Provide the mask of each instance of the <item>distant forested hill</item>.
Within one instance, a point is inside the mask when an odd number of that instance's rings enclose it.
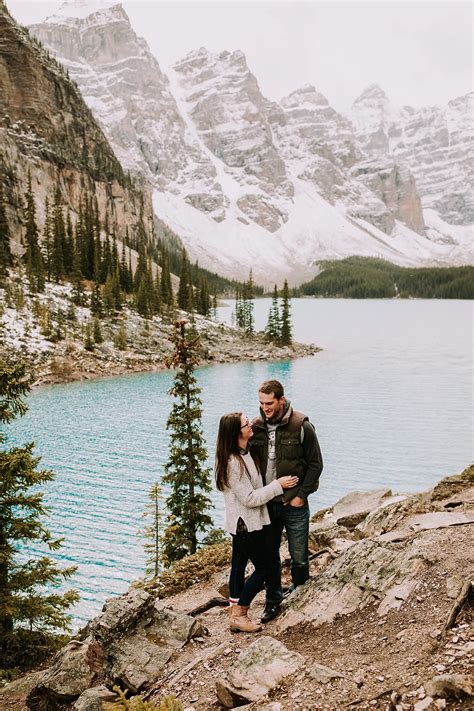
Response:
[[[474,299],[474,266],[449,267],[445,268],[403,268],[382,260],[359,257],[352,257],[341,261],[329,261],[321,263],[322,270],[315,278],[299,287],[295,292],[300,296],[310,295],[328,297],[363,298],[392,298],[396,297],[407,298]]]

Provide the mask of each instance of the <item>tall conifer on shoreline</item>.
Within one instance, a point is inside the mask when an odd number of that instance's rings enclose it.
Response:
[[[66,610],[79,599],[76,591],[70,590],[62,594],[55,589],[60,582],[68,579],[75,571],[75,567],[61,568],[48,556],[28,556],[25,552],[25,544],[32,542],[41,544],[51,551],[59,549],[63,541],[54,539],[40,520],[47,512],[39,486],[52,480],[55,476],[51,470],[38,470],[39,457],[33,455],[34,443],[30,442],[24,446],[0,450],[0,668],[7,668],[27,662],[38,661],[32,657],[38,654],[38,648],[51,649],[58,630],[68,630],[71,621]],[[11,364],[0,358],[0,423],[6,424],[27,410],[24,397],[31,387],[24,363]],[[0,446],[4,441],[4,435],[0,432]],[[44,587],[53,587],[50,592]]]
[[[169,392],[175,400],[167,422],[167,427],[170,432],[170,451],[162,483],[169,485],[171,492],[166,500],[168,511],[168,525],[163,537],[163,557],[167,565],[185,556],[196,552],[198,545],[198,536],[212,527],[212,520],[207,512],[212,505],[208,494],[211,489],[211,479],[210,470],[205,466],[207,455],[201,424],[202,409],[199,395],[201,391],[194,375],[194,369],[199,363],[197,352],[200,338],[187,320],[175,321],[173,337],[174,352],[167,363],[168,367],[176,368],[174,383]]]

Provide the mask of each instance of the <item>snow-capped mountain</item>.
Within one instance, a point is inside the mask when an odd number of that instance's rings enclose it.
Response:
[[[423,208],[433,208],[448,223],[465,225],[474,222],[474,202],[473,187],[474,167],[473,140],[474,92],[450,101],[446,107],[434,106],[416,109],[407,105],[398,110],[391,105],[389,99],[380,87],[372,84],[355,102],[349,115],[360,146],[367,153],[379,156],[392,156],[398,164],[410,170],[414,177]]]
[[[339,115],[313,86],[303,86],[278,103],[266,100],[241,51],[212,53],[202,48],[187,55],[164,74],[144,40],[137,37],[121,4],[92,6],[82,1],[65,4],[59,13],[30,29],[67,66],[125,168],[142,174],[153,186],[155,214],[180,236],[192,259],[198,259],[202,266],[244,279],[252,266],[256,280],[269,285],[286,277],[293,283],[314,275],[317,260],[354,255],[379,256],[401,264],[454,264],[474,261],[472,241],[464,224],[465,210],[456,211],[458,189],[468,168],[463,151],[470,127],[461,99],[449,111],[434,112],[422,123],[421,112],[394,109],[379,87],[370,87],[356,102],[350,117]],[[455,129],[441,152],[436,170],[428,161],[429,148],[424,150],[422,134],[428,132],[434,142],[441,140],[434,129],[443,116]]]

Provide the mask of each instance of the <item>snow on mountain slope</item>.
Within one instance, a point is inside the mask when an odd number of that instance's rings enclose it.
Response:
[[[468,224],[474,222],[474,202],[473,189],[474,167],[473,139],[474,135],[473,110],[474,92],[450,101],[446,107],[435,106],[416,109],[406,106],[396,111],[381,88],[374,84],[361,94],[355,102],[349,116],[361,149],[368,153],[382,157],[391,156],[397,163],[413,172],[423,208],[432,208],[438,211],[445,221],[454,224]]]
[[[357,101],[349,120],[337,113],[311,85],[296,90],[278,104],[265,99],[241,51],[213,54],[202,48],[187,55],[164,75],[144,40],[137,37],[121,5],[90,3],[82,1],[65,4],[59,13],[30,29],[65,63],[125,167],[141,174],[154,186],[155,213],[181,237],[193,261],[232,277],[245,278],[251,266],[257,281],[270,285],[287,277],[292,284],[314,275],[317,260],[355,255],[379,256],[401,264],[434,264],[474,262],[473,246],[465,232],[449,225],[445,209],[443,222],[435,210],[450,203],[451,214],[458,218],[460,200],[467,204],[466,190],[459,198],[459,170],[465,176],[469,166],[464,156],[469,124],[464,103],[458,99],[441,118],[432,112],[422,120],[412,109],[394,109],[381,89],[372,85]],[[428,124],[432,149],[440,143],[438,122],[448,127],[451,145],[440,148],[441,168],[432,168],[422,150]],[[423,213],[417,185],[424,189]]]
[[[87,15],[87,4],[82,0],[79,4],[66,3],[59,14],[30,29],[60,58],[79,85],[86,101],[101,124],[124,168],[140,173],[159,188],[181,194],[185,200],[221,217],[225,199],[216,177],[213,165],[197,143],[190,135],[169,88],[168,80],[151,54],[145,41],[136,36],[121,5],[106,6]],[[76,15],[71,17],[67,13],[76,11]]]

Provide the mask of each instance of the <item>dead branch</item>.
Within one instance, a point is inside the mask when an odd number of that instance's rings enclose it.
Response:
[[[209,600],[201,605],[195,608],[186,614],[192,616],[196,616],[203,613],[212,608],[217,606],[221,607],[225,607],[229,605],[229,603],[227,599],[223,597],[214,597]]]
[[[449,629],[453,627],[460,612],[470,597],[473,589],[472,582],[468,580],[464,584],[449,613],[443,632],[445,632]]]
[[[309,556],[309,560],[313,560],[325,553],[328,553],[333,559],[337,557],[333,550],[327,547],[323,548],[310,554]]]

